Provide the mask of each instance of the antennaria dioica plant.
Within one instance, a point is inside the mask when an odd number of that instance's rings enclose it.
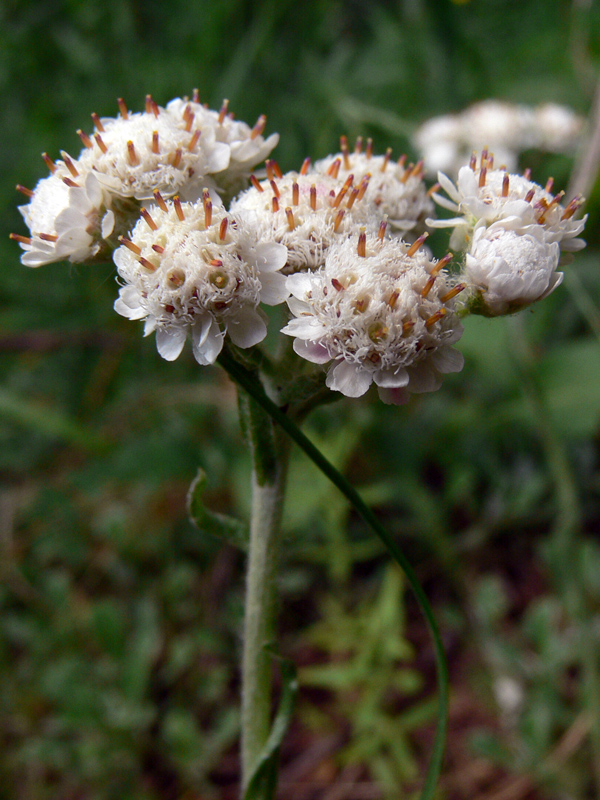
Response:
[[[120,288],[113,307],[123,317],[144,323],[144,336],[154,335],[158,352],[167,362],[178,359],[190,343],[199,366],[220,364],[237,385],[241,425],[252,455],[252,505],[247,554],[247,575],[242,659],[241,790],[243,798],[272,798],[276,790],[278,752],[293,709],[297,683],[292,664],[282,660],[283,687],[278,714],[272,719],[272,677],[275,648],[276,579],[281,545],[280,528],[292,441],[296,443],[348,500],[402,568],[430,627],[436,656],[439,702],[436,737],[421,797],[432,798],[441,768],[448,706],[448,676],[441,638],[429,602],[403,552],[357,493],[300,430],[309,412],[343,397],[360,398],[374,385],[383,403],[402,406],[415,394],[440,390],[444,376],[461,371],[464,359],[456,346],[472,314],[493,318],[513,314],[545,298],[560,285],[569,254],[582,248],[585,218],[577,219],[584,198],[554,191],[552,178],[543,186],[506,169],[487,148],[460,167],[455,183],[440,171],[437,185],[426,187],[425,164],[374,152],[371,140],[340,141],[340,152],[284,174],[271,156],[278,134],[265,137],[266,119],[262,114],[252,126],[234,119],[225,100],[219,111],[208,110],[195,90],[192,96],[174,99],[162,107],[148,94],[143,112],[132,112],[120,98],[118,117],[93,116],[93,132],[78,131],[83,147],[79,155],[43,156],[50,173],[33,188],[18,187],[29,201],[20,208],[30,235],[11,234],[23,249],[22,263],[37,268],[63,260],[86,265],[114,259]],[[190,490],[190,512],[220,536],[244,536],[229,520],[203,509],[201,477]],[[437,259],[426,247],[430,229],[451,227],[450,252]],[[265,346],[267,328],[281,320],[277,346]],[[454,215],[446,220],[434,218],[435,201]],[[264,306],[276,309],[269,318]]]

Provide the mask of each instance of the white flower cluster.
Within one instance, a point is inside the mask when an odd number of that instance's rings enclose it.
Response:
[[[534,107],[495,100],[487,100],[475,104],[457,114],[449,114],[427,120],[413,135],[414,145],[423,158],[430,174],[434,175],[439,171],[455,176],[460,167],[467,163],[472,152],[488,147],[495,155],[496,163],[511,171],[516,171],[519,152],[533,148],[551,152],[566,153],[573,152],[578,145],[583,129],[583,119],[567,107],[549,103]]]
[[[148,95],[143,113],[131,113],[120,98],[119,103],[120,114],[115,118],[101,118],[93,114],[94,130],[91,135],[78,131],[84,147],[76,160],[63,153],[63,160],[54,162],[44,153],[44,158],[51,172],[49,177],[41,180],[33,191],[18,186],[31,200],[20,208],[31,236],[13,235],[25,251],[21,261],[31,267],[68,259],[74,262],[89,262],[106,256],[114,249],[119,235],[127,232],[138,217],[141,201],[151,199],[157,190],[164,197],[178,195],[187,200],[198,200],[207,187],[225,191],[232,185],[241,186],[252,167],[261,162],[278,142],[277,133],[264,140],[265,116],[260,117],[254,128],[231,119],[226,102],[220,112],[210,111],[200,104],[195,92],[192,99],[175,99],[163,109]]]
[[[576,220],[572,218],[584,202],[581,197],[573,198],[565,207],[560,202],[564,193],[551,194],[552,179],[543,187],[531,181],[528,176],[513,175],[504,170],[493,169],[493,163],[484,150],[478,167],[474,155],[469,166],[460,168],[456,185],[440,172],[438,178],[449,198],[436,194],[432,195],[439,204],[459,215],[446,220],[427,220],[430,227],[453,227],[450,247],[466,250],[466,258],[462,278],[470,289],[469,311],[490,316],[496,316],[514,312],[546,296],[562,282],[563,274],[557,271],[562,252],[573,252],[585,247],[585,241],[577,238],[584,228],[586,217]]]
[[[433,189],[425,188],[423,164],[374,154],[371,140],[358,139],[352,153],[344,136],[338,153],[285,175],[269,155],[279,136],[262,137],[266,122],[262,115],[253,128],[232,118],[226,100],[218,112],[204,107],[195,92],[193,98],[177,98],[161,108],[148,95],[144,112],[131,114],[121,99],[118,118],[94,118],[93,134],[78,132],[85,148],[76,160],[64,153],[58,162],[43,154],[51,173],[33,191],[18,187],[30,200],[21,210],[31,236],[12,235],[24,247],[23,264],[36,266],[60,260],[90,263],[113,255],[121,285],[114,309],[125,318],[144,321],[145,334],[155,333],[158,352],[168,361],[179,357],[189,336],[196,361],[204,366],[216,362],[227,337],[239,348],[251,348],[265,339],[268,319],[260,305],[288,305],[290,317],[281,332],[293,338],[293,351],[306,362],[328,366],[326,386],[349,397],[361,397],[374,382],[384,403],[404,403],[410,394],[437,390],[444,374],[461,370],[464,359],[453,347],[463,333],[460,317],[472,312],[495,316],[512,312],[546,296],[561,282],[561,253],[585,246],[579,236],[586,221],[573,219],[583,201],[578,197],[563,207],[562,193],[551,195],[552,181],[543,188],[525,178],[496,168],[487,150],[460,170],[456,185],[442,173]],[[449,246],[466,251],[460,273],[448,272],[451,253],[437,262],[424,246],[424,226],[453,228]],[[433,199],[455,214],[451,219],[433,220]],[[255,177],[251,170],[265,158],[266,178]],[[515,123],[507,120],[505,140]],[[448,197],[435,193],[441,184]]]

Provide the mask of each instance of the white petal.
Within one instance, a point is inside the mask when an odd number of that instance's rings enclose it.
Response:
[[[311,341],[307,341],[300,339],[295,339],[293,343],[293,349],[298,355],[313,363],[322,364],[326,363],[332,359],[326,347],[317,342]]]
[[[101,226],[101,235],[104,239],[108,238],[114,229],[115,220],[115,216],[112,210],[108,210],[102,219]]]
[[[248,263],[252,263],[260,271],[276,271],[282,268],[286,264],[288,252],[285,245],[274,242],[260,242],[254,248],[254,261]]]
[[[221,351],[223,344],[224,335],[219,329],[218,325],[212,316],[206,315],[192,327],[192,340],[194,357],[202,365],[206,365],[213,364]]]
[[[434,367],[442,373],[453,373],[461,371],[464,365],[464,357],[461,352],[450,347],[441,347],[436,352],[431,355],[431,360]]]
[[[390,369],[388,370],[380,370],[374,373],[373,378],[377,386],[384,388],[400,388],[406,386],[409,382],[409,376],[406,369],[400,369],[394,370]]]
[[[363,369],[360,365],[356,365],[345,361],[341,361],[328,373],[326,384],[332,390],[339,391],[346,396],[356,398],[365,394],[372,382],[372,374]]]
[[[260,300],[267,305],[273,306],[285,302],[289,296],[289,292],[285,276],[277,272],[262,272],[260,276],[261,284]]]
[[[407,403],[410,397],[410,393],[404,387],[396,388],[390,388],[378,387],[379,398],[386,404],[395,405],[402,405]]]
[[[227,332],[234,343],[241,348],[248,348],[258,343],[264,339],[267,333],[267,327],[264,313],[260,312],[260,309],[243,308],[233,317],[227,320]]]
[[[230,159],[230,146],[224,143],[214,143],[209,151],[206,169],[206,173],[216,173],[226,169],[229,165]]]
[[[158,328],[156,331],[156,339],[157,349],[160,355],[167,361],[174,361],[181,353],[185,343],[186,337],[186,329],[183,327],[173,327],[167,328]]]

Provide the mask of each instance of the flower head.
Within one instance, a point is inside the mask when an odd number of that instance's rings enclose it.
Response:
[[[119,103],[122,114],[115,118],[99,118],[94,115],[95,131],[92,137],[80,133],[85,146],[80,159],[97,173],[98,178],[110,191],[120,195],[144,200],[152,198],[154,190],[166,197],[171,197],[192,181],[198,186],[197,197],[207,185],[206,176],[224,170],[229,163],[230,151],[228,145],[217,141],[214,129],[210,126],[202,128],[193,122],[188,127],[178,125],[179,121],[148,97],[145,112],[130,113],[121,99]]]
[[[462,355],[450,347],[462,336],[462,326],[454,310],[455,298],[465,286],[452,284],[444,269],[450,257],[437,262],[431,261],[419,248],[424,237],[410,246],[400,240],[368,237],[363,233],[357,239],[346,239],[331,246],[324,266],[315,272],[294,274],[288,278],[288,288],[293,296],[287,301],[293,316],[282,332],[295,337],[294,350],[308,361],[324,364],[331,361],[326,383],[328,387],[350,397],[362,396],[374,381],[384,402],[400,403],[408,400],[408,392],[427,392],[439,388],[443,373],[459,371],[463,364]]]
[[[281,175],[275,162],[267,162],[268,179],[260,182],[253,177],[253,185],[231,204],[232,212],[251,220],[261,237],[266,237],[285,245],[288,251],[288,260],[284,271],[288,273],[316,269],[324,264],[327,251],[334,241],[347,237],[362,226],[377,230],[381,219],[373,215],[371,208],[364,200],[368,179],[357,185],[353,185],[353,176],[349,175],[345,181],[330,176],[311,173],[306,174],[308,162],[300,173],[294,172]]]
[[[315,164],[315,172],[332,176],[343,181],[351,174],[357,184],[368,177],[368,185],[365,194],[365,204],[370,205],[379,219],[386,217],[392,230],[404,232],[414,229],[434,208],[423,181],[423,162],[406,166],[406,156],[402,156],[397,162],[391,161],[391,148],[382,156],[375,156],[372,152],[372,144],[370,139],[363,153],[361,138],[357,142],[354,152],[349,151],[346,137],[342,137],[340,153],[329,156]]]
[[[115,253],[114,258],[120,276],[125,282],[114,308],[117,312],[131,319],[146,319],[145,335],[156,330],[157,350],[167,360],[175,360],[182,350],[189,331],[192,338],[194,357],[202,365],[213,364],[222,348],[225,333],[239,346],[245,348],[260,342],[266,335],[265,315],[258,306],[261,301],[271,305],[285,301],[288,294],[283,276],[278,272],[286,261],[285,247],[272,242],[258,242],[253,232],[241,221],[229,216],[220,208],[213,209],[207,190],[201,203],[181,203],[177,197],[168,203],[157,193],[157,204],[147,208],[130,236]]]
[[[21,260],[24,265],[33,267],[64,260],[75,262],[89,262],[110,252],[104,241],[113,233],[115,219],[109,194],[105,192],[93,173],[87,170],[85,166],[63,154],[65,160],[54,162],[44,154],[51,171],[50,176],[39,181],[33,192],[20,187],[30,198],[30,203],[18,207],[31,234],[29,238],[12,233],[12,238],[18,240],[24,250]]]

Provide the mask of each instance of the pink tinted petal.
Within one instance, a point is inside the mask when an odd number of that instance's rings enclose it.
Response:
[[[407,385],[409,381],[409,376],[406,369],[391,370],[379,370],[373,374],[373,379],[377,386],[390,389],[403,387]]]
[[[320,344],[312,341],[306,341],[299,339],[295,339],[293,343],[293,350],[299,355],[312,363],[323,364],[331,360],[331,356],[328,351],[327,348]]]
[[[258,343],[264,339],[267,333],[267,327],[264,314],[258,310],[254,310],[250,308],[243,308],[233,317],[227,320],[227,332],[234,343],[241,348],[248,348]]]
[[[434,367],[442,373],[455,373],[461,371],[464,365],[464,357],[461,352],[449,347],[441,347],[431,355],[431,361]]]
[[[397,405],[402,405],[407,403],[410,397],[410,395],[407,389],[402,387],[396,388],[390,388],[378,387],[379,398],[386,404]]]

